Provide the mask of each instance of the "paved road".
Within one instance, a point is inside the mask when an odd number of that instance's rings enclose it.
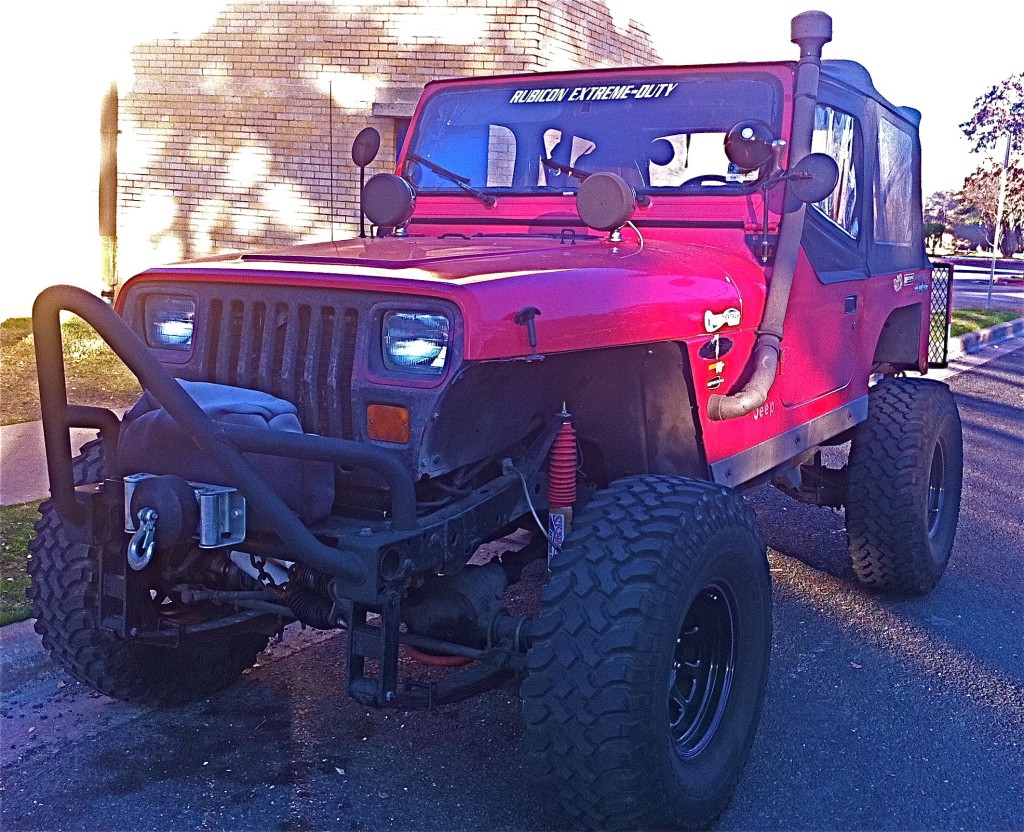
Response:
[[[954,282],[954,308],[988,308],[989,304],[988,278],[965,278],[955,277]],[[1018,284],[997,284],[992,287],[991,307],[1024,313],[1024,283]]]
[[[987,308],[989,304],[989,269],[958,267],[954,269],[954,308]],[[1024,281],[1019,272],[1012,273],[1018,278],[1013,280],[1005,279],[1012,274],[1005,270],[996,272],[997,281],[991,287],[991,308],[1011,310],[1024,313]]]
[[[866,593],[855,585],[847,567],[840,515],[800,505],[768,490],[751,496],[770,544],[776,601],[773,661],[764,719],[745,776],[719,828],[779,830],[806,829],[1020,829],[1024,818],[1024,668],[1022,636],[1024,543],[1020,461],[1024,438],[1024,349],[1002,348],[997,358],[953,377],[968,445],[963,513],[953,559],[941,586],[924,599],[895,600]],[[281,644],[234,688],[206,701],[166,712],[134,708],[93,695],[57,672],[2,694],[2,803],[0,827],[6,830],[178,830],[441,829],[518,830],[551,828],[537,810],[519,744],[521,729],[514,697],[501,691],[433,714],[367,711],[344,697],[340,659],[344,636],[307,633]],[[528,595],[540,576],[532,572]]]
[[[1018,350],[950,379],[964,423],[966,452],[964,501],[954,554],[940,587],[924,599],[894,600],[860,591],[848,571],[840,516],[793,504],[769,490],[755,498],[773,555],[776,626],[769,705],[748,771],[722,827],[733,829],[1021,829],[1024,825],[1024,514],[1019,468],[1024,446],[1024,350]]]

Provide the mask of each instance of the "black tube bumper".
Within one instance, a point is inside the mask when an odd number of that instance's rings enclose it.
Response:
[[[73,479],[69,428],[97,427],[105,444],[108,477],[118,479],[116,446],[120,422],[109,410],[68,405],[59,312],[69,311],[87,320],[191,440],[223,471],[225,482],[238,489],[255,511],[268,520],[278,540],[252,542],[258,546],[266,543],[278,556],[297,561],[332,577],[332,595],[371,605],[380,605],[387,589],[396,587],[409,576],[440,568],[451,558],[470,551],[528,509],[517,475],[506,475],[429,516],[418,520],[413,477],[396,456],[382,448],[358,442],[314,435],[252,429],[215,422],[191,398],[130,327],[104,301],[74,286],[54,286],[43,291],[36,300],[33,317],[44,436],[52,499],[70,534],[90,543],[91,527],[85,497],[77,495]],[[343,521],[311,532],[243,456],[242,451],[320,461],[375,472],[386,481],[390,495],[389,520],[382,522]],[[537,446],[521,464],[527,472],[537,472],[545,451]]]

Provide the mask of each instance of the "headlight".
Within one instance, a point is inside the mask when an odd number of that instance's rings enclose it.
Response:
[[[145,305],[145,328],[147,344],[153,348],[187,351],[191,349],[194,330],[195,302],[190,298],[178,296],[154,294],[146,298]]]
[[[438,375],[443,372],[448,354],[450,323],[445,315],[394,311],[384,315],[382,333],[384,363],[388,369]]]

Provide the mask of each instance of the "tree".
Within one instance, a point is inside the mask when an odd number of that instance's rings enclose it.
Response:
[[[959,194],[953,191],[938,191],[931,194],[924,203],[924,221],[938,224],[947,225],[957,222],[962,211]]]
[[[991,230],[984,227],[980,212],[968,199],[962,190],[956,191],[938,191],[933,193],[925,200],[923,213],[925,237],[930,250],[934,253],[941,244],[944,235],[948,234],[961,245],[976,245],[992,237]],[[964,233],[969,226],[978,229],[977,233]]]
[[[948,227],[944,223],[938,222],[924,222],[924,233],[930,253],[934,254],[941,243],[943,235],[948,231]]]
[[[995,238],[1001,175],[1006,175],[1006,199],[999,231],[1000,247],[1005,254],[1017,249],[1024,234],[1024,72],[1003,79],[975,101],[973,117],[959,126],[971,142],[973,151],[996,150],[1001,146],[1005,147],[1003,164],[988,163],[981,166],[965,180],[964,188],[958,194],[962,201],[976,209],[976,221],[992,231],[990,241]]]
[[[1010,136],[1011,153],[1020,152],[1024,146],[1024,72],[1003,79],[975,101],[973,117],[959,126],[972,144],[974,152],[997,149],[1006,135]]]
[[[1001,164],[989,162],[980,167],[965,180],[964,186],[957,195],[963,205],[970,209],[961,221],[965,224],[979,224],[985,227],[989,242],[993,240],[999,197]],[[1003,214],[1000,247],[1004,255],[1009,255],[1018,249],[1024,229],[1024,159],[1012,160],[1007,170],[1007,184]]]

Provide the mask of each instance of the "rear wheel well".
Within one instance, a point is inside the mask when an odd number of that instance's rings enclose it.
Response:
[[[891,312],[882,327],[874,353],[873,368],[876,372],[893,372],[909,369],[918,369],[920,362],[923,311],[920,302],[895,309]]]

